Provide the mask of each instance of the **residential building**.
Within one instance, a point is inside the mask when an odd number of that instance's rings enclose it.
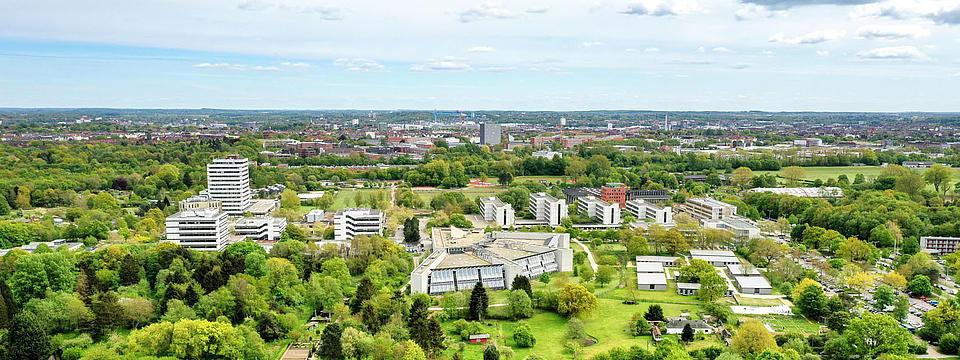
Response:
[[[639,220],[649,219],[659,224],[673,223],[673,213],[671,207],[661,207],[645,201],[641,199],[637,199],[627,201],[626,208],[633,216]]]
[[[487,222],[494,222],[502,227],[509,227],[514,225],[515,221],[515,212],[511,204],[503,203],[505,202],[494,196],[481,198],[480,203],[480,213]]]
[[[924,236],[920,238],[920,248],[928,251],[934,254],[947,254],[956,252],[960,243],[960,237],[946,237]]]
[[[604,225],[610,225],[622,223],[621,219],[620,208],[616,203],[609,203],[592,196],[585,196],[587,197],[582,197],[577,200],[577,208],[580,213],[589,217]]]
[[[451,291],[462,291],[472,289],[477,283],[482,281],[484,287],[495,289],[508,289],[517,275],[535,278],[544,273],[572,271],[572,253],[569,234],[563,233],[547,233],[495,231],[487,234],[481,229],[464,230],[453,227],[447,228],[433,228],[431,236],[435,250],[411,272],[410,288],[412,293],[425,293],[436,295]]]
[[[627,185],[620,183],[608,183],[604,186],[600,188],[600,200],[607,202],[613,202],[618,204],[622,208],[626,207]]]
[[[212,163],[207,165],[207,171],[208,193],[211,198],[221,202],[223,211],[232,216],[241,216],[247,211],[251,204],[252,194],[250,186],[249,167],[249,161],[236,155],[230,155],[225,158],[214,159]]]
[[[562,219],[568,217],[568,207],[565,200],[556,198],[545,193],[541,192],[539,193],[531,193],[529,196],[529,206],[528,211],[538,220],[546,221],[551,226],[559,226]]]
[[[501,143],[501,128],[500,124],[488,122],[481,122],[480,125],[480,145],[497,145]]]
[[[705,219],[716,220],[727,218],[736,214],[736,206],[712,199],[708,198],[691,198],[686,201],[682,209],[695,218],[703,220]]]
[[[260,241],[266,240],[271,241],[279,241],[287,226],[287,222],[286,218],[267,217],[245,217],[237,219],[234,223],[234,234],[242,236],[248,239]]]
[[[357,208],[348,208],[338,211],[334,216],[334,240],[341,241],[351,240],[355,237],[361,235],[372,236],[377,235],[381,235],[384,225],[385,219],[383,212],[377,209]]]
[[[200,208],[184,210],[169,216],[165,219],[166,231],[166,240],[198,251],[215,251],[223,249],[231,239],[227,212],[214,208]]]
[[[667,334],[677,335],[682,333],[685,326],[689,324],[696,334],[712,334],[714,330],[713,327],[706,323],[706,321],[698,319],[694,320],[691,320],[679,318],[673,318],[667,320],[665,325]]]

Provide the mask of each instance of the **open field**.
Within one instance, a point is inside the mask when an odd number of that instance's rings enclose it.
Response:
[[[356,206],[354,198],[355,194],[359,192],[363,194],[363,196],[367,197],[378,191],[384,191],[389,201],[389,192],[392,190],[388,188],[384,189],[364,189],[344,188],[337,191],[333,205],[326,212],[333,212],[347,208]],[[316,207],[303,205],[300,209],[301,213],[305,214]]]
[[[835,179],[841,175],[846,175],[852,183],[857,174],[863,174],[867,179],[876,178],[882,172],[883,168],[879,166],[838,166],[836,167],[803,167],[807,174],[806,180],[811,180],[822,179],[820,180]],[[771,174],[778,175],[780,171],[756,171],[755,175],[766,174]],[[953,175],[954,179],[960,179],[960,168],[954,168]],[[923,173],[926,169],[910,169],[919,174]]]
[[[453,191],[461,193],[469,199],[475,199],[481,197],[493,196],[506,189],[498,187],[469,187],[461,189],[414,189],[414,193],[420,196],[426,205],[429,205],[431,200],[445,191]]]
[[[739,317],[739,319],[743,319],[752,318],[757,319],[770,326],[777,332],[798,332],[810,335],[811,334],[818,334],[819,330],[819,324],[808,320],[799,315],[791,316],[784,316],[770,315],[762,316],[744,315]]]

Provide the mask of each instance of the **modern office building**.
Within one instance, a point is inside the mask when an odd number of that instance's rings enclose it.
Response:
[[[582,197],[577,200],[577,208],[580,213],[589,217],[604,225],[620,224],[623,221],[621,220],[620,207],[615,203],[609,203],[592,196],[585,196],[587,197]]]
[[[501,143],[501,128],[500,124],[496,123],[486,122],[482,122],[480,125],[480,145],[497,145]]]
[[[384,213],[378,209],[356,208],[348,208],[338,211],[334,216],[334,240],[339,241],[346,241],[351,240],[355,237],[361,235],[371,236],[380,235],[384,227],[385,219]]]
[[[214,251],[223,249],[229,242],[231,237],[227,212],[214,208],[200,208],[181,211],[167,217],[165,221],[166,229],[166,240],[195,250],[206,251]]]
[[[189,210],[193,209],[210,208],[214,208],[222,211],[222,202],[214,199],[205,193],[200,195],[194,196],[187,199],[183,200],[178,203],[179,207],[179,211]]]
[[[713,219],[706,219],[702,220],[702,227],[719,229],[731,231],[737,241],[745,241],[751,239],[761,237],[761,232],[759,227],[748,222],[742,218],[734,217],[728,217],[728,218],[712,220]]]
[[[529,204],[528,211],[535,216],[537,220],[545,221],[551,226],[559,226],[562,219],[568,217],[568,208],[565,200],[556,198],[545,193],[542,192],[538,193],[531,193],[529,197]]]
[[[717,220],[727,218],[736,214],[736,206],[712,199],[708,198],[692,198],[687,200],[683,207],[683,209],[695,218],[702,220],[706,219],[711,220]]]
[[[487,222],[494,222],[502,227],[509,227],[515,225],[515,212],[511,204],[503,203],[505,202],[494,196],[483,198],[480,199],[480,213]]]
[[[449,228],[434,228],[431,235],[435,250],[412,271],[410,283],[412,293],[425,293],[436,295],[451,291],[462,291],[472,289],[477,283],[482,281],[484,287],[495,289],[508,289],[516,276],[535,278],[544,273],[572,271],[572,253],[569,234],[563,233],[512,232],[500,231],[486,233],[481,229],[464,230],[452,227]]]
[[[920,238],[920,248],[928,251],[934,254],[948,254],[956,252],[960,243],[960,237],[947,237],[925,236]]]
[[[275,241],[280,239],[287,226],[287,222],[286,218],[265,217],[245,217],[237,219],[234,223],[234,234],[242,236],[248,239],[260,241],[264,240]]]
[[[212,163],[207,165],[207,171],[208,193],[211,198],[222,202],[222,208],[229,216],[242,216],[249,208],[251,204],[252,192],[250,187],[249,166],[249,161],[236,155],[230,155],[225,158],[214,159]]]
[[[617,203],[623,209],[626,205],[627,192],[628,188],[625,184],[619,183],[608,183],[600,189],[600,199],[603,201]]]
[[[626,208],[636,219],[641,220],[650,219],[659,224],[673,223],[673,212],[671,207],[661,207],[641,199],[627,201]]]

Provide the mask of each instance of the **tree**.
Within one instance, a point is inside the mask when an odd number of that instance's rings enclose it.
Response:
[[[916,275],[913,280],[910,281],[907,286],[907,291],[913,294],[925,296],[929,296],[933,291],[933,287],[930,281],[930,278],[925,275]]]
[[[686,323],[682,330],[681,336],[681,340],[688,343],[693,341],[694,339],[694,331],[689,323]]]
[[[731,184],[738,187],[742,189],[750,185],[754,176],[753,172],[750,168],[746,167],[739,167],[732,172],[731,179]]]
[[[277,315],[270,311],[264,311],[256,316],[256,320],[257,324],[256,328],[257,332],[263,340],[270,342],[279,339],[284,336],[283,328],[277,319]]]
[[[527,348],[532,347],[536,344],[536,340],[531,329],[526,323],[521,321],[517,325],[514,330],[513,338],[517,346],[523,348]]]
[[[908,173],[896,179],[894,189],[897,191],[905,193],[911,196],[917,196],[922,188],[926,185],[924,181],[923,177],[912,173]]]
[[[848,311],[836,311],[827,316],[826,323],[827,327],[836,332],[841,333],[845,330],[850,321],[852,317]]]
[[[508,303],[508,314],[514,319],[527,318],[531,316],[533,312],[532,301],[525,291],[521,290],[513,290],[509,292]]]
[[[588,265],[583,265],[579,267],[579,274],[582,283],[593,281],[595,277],[595,273],[593,270],[592,266]]]
[[[567,321],[566,336],[568,339],[582,343],[586,338],[586,333],[585,328],[583,323],[580,319],[572,318]]]
[[[862,358],[875,358],[882,354],[907,355],[913,342],[911,334],[903,328],[891,317],[881,314],[865,313],[860,317],[856,318],[851,321],[844,334],[853,349],[852,355],[858,355]]]
[[[599,307],[598,301],[594,294],[590,292],[583,286],[579,284],[566,284],[558,295],[558,312],[563,315],[574,317],[587,314],[595,310]]]
[[[907,282],[904,276],[894,271],[891,271],[883,277],[883,282],[888,284],[894,288],[901,290],[905,289]]]
[[[472,320],[482,321],[486,316],[489,300],[486,291],[481,282],[478,281],[474,288],[472,290],[469,305],[468,317]]]
[[[129,298],[119,302],[119,304],[123,311],[123,316],[131,328],[138,328],[141,324],[145,324],[155,317],[156,310],[153,302],[148,299],[142,298]]]
[[[728,286],[724,278],[715,272],[711,272],[700,276],[699,282],[701,286],[697,293],[697,298],[703,302],[710,303],[722,297],[728,291]]]
[[[15,265],[16,269],[10,280],[10,287],[18,304],[24,304],[29,300],[35,298],[43,298],[44,294],[49,283],[44,267],[43,263],[37,255],[25,255],[16,260]]]
[[[923,177],[926,182],[933,185],[936,192],[945,194],[952,179],[952,169],[942,164],[935,164],[923,173]]]
[[[759,354],[768,349],[774,350],[778,350],[777,344],[773,336],[760,321],[753,319],[748,319],[740,328],[734,336],[731,343],[732,347],[742,356],[746,358],[751,358]]]
[[[319,349],[319,353],[322,358],[331,359],[339,359],[343,358],[341,339],[342,333],[343,331],[338,323],[331,323],[325,327],[321,335],[321,343]]]
[[[332,277],[315,273],[311,275],[306,288],[306,301],[309,306],[316,311],[321,310],[332,311],[335,305],[342,303],[344,297],[341,286],[338,280]]]
[[[500,360],[500,353],[497,348],[494,344],[491,344],[487,345],[483,352],[483,360]]]
[[[893,305],[896,300],[893,290],[890,286],[882,285],[875,290],[873,297],[876,302],[876,306],[881,309],[885,308],[886,306]]]
[[[121,263],[120,272],[120,276],[121,284],[125,286],[136,284],[139,280],[139,273],[141,268],[137,262],[132,255],[128,253],[123,258]]]
[[[616,271],[613,267],[608,265],[599,266],[596,276],[597,281],[600,282],[601,288],[607,283],[611,281],[616,272]]]
[[[645,319],[641,313],[636,313],[631,320],[631,325],[630,329],[633,336],[638,336],[648,334],[652,331],[652,327],[650,323]]]
[[[806,170],[798,166],[790,166],[785,168],[780,171],[780,176],[786,180],[787,186],[794,187],[798,186],[801,180],[807,177]]]
[[[370,278],[365,276],[361,280],[357,288],[356,295],[352,298],[351,297],[350,306],[351,313],[356,313],[360,311],[364,301],[372,298],[376,295],[377,291],[375,286]]]
[[[6,335],[7,341],[7,349],[9,358],[19,360],[46,360],[50,355],[53,350],[50,339],[43,327],[43,320],[39,319],[31,311],[20,311],[13,319],[10,325],[9,331]]]
[[[412,217],[404,221],[403,225],[403,229],[404,241],[408,243],[419,243],[420,239],[419,219]]]
[[[508,171],[502,171],[498,176],[498,183],[502,186],[509,186],[512,181],[514,176],[512,172]]]
[[[794,301],[800,313],[814,320],[819,320],[826,313],[826,304],[827,300],[822,288],[819,286],[807,286],[800,292],[799,297],[794,299]]]
[[[529,278],[525,276],[519,275],[514,277],[511,285],[511,289],[516,290],[522,290],[526,292],[529,298],[533,298],[532,287]]]
[[[651,321],[664,321],[664,316],[662,308],[658,303],[653,305],[649,306],[647,310],[644,315],[644,319]]]

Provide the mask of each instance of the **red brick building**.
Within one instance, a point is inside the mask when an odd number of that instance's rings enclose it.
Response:
[[[619,204],[621,208],[625,208],[626,198],[626,193],[628,188],[625,184],[619,183],[609,183],[601,188],[601,192],[600,199],[607,202],[615,202]]]

